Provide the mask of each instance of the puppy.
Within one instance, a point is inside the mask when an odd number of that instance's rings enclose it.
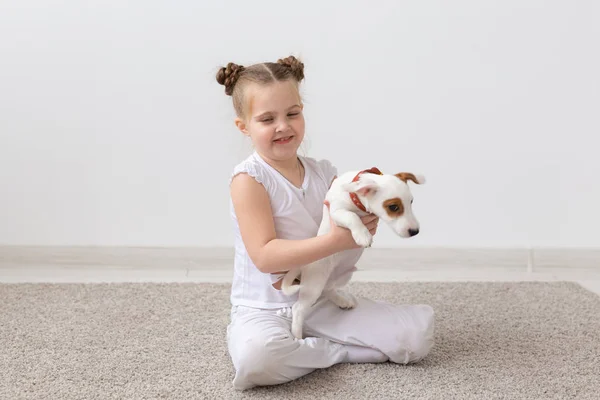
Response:
[[[349,250],[335,254],[305,266],[288,271],[283,279],[281,287],[284,294],[291,295],[300,291],[298,300],[292,308],[292,334],[297,338],[302,338],[303,324],[312,307],[322,294],[341,308],[350,309],[356,306],[356,299],[348,293],[340,290],[351,278],[352,270],[335,277],[334,271],[342,264],[348,265],[348,255],[355,257],[353,261],[357,261],[365,248],[371,246],[373,238],[366,226],[361,221],[360,217],[371,213],[377,216],[383,221],[399,236],[405,238],[411,237],[419,233],[419,224],[412,211],[413,198],[408,185],[409,180],[417,184],[425,183],[424,177],[404,172],[393,175],[383,174],[376,168],[362,171],[353,171],[345,173],[334,180],[326,196],[330,206],[323,208],[323,217],[317,235],[324,235],[330,231],[330,216],[336,225],[349,229],[355,241],[361,248],[357,250]],[[292,284],[301,274],[301,283],[297,285]]]

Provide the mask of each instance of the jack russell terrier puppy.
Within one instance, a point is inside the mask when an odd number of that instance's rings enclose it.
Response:
[[[424,177],[404,172],[393,175],[383,174],[375,167],[361,172],[353,171],[345,173],[334,180],[326,195],[326,201],[330,205],[323,208],[323,217],[317,235],[325,235],[330,229],[330,216],[336,225],[349,229],[356,243],[361,247],[356,262],[364,248],[371,246],[373,238],[366,226],[361,221],[360,217],[372,213],[379,217],[380,221],[385,221],[398,236],[405,238],[411,237],[419,233],[419,223],[413,214],[411,205],[413,200],[408,184],[409,180],[417,184],[425,183]],[[314,304],[322,294],[342,309],[350,309],[356,306],[356,299],[349,293],[338,290],[350,280],[351,273],[345,274],[347,279],[329,279],[341,262],[348,258],[343,254],[354,250],[346,250],[305,266],[293,269],[287,272],[281,284],[282,291],[288,296],[300,291],[299,298],[292,308],[292,335],[301,340],[304,321]],[[301,283],[296,285],[292,284],[301,275]]]

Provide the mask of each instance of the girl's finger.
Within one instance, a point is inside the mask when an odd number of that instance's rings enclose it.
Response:
[[[372,230],[370,229],[375,229],[377,226],[377,222],[372,222],[366,225],[367,229]]]
[[[378,220],[378,217],[374,215],[371,215],[367,216],[361,217],[361,220],[365,225],[373,221]]]

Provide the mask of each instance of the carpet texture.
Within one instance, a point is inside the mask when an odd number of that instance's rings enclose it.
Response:
[[[430,355],[422,362],[408,366],[390,364],[341,364],[315,372],[288,384],[236,392],[232,388],[233,371],[225,343],[226,326],[229,319],[229,284],[0,284],[0,399],[9,399],[402,399],[600,399],[600,297],[571,283],[354,283],[350,285],[354,294],[395,303],[429,303],[436,311],[436,343]]]

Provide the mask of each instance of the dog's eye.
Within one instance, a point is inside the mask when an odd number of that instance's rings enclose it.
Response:
[[[411,204],[413,204],[414,200],[415,199],[411,200]]]
[[[393,212],[397,212],[399,211],[399,207],[400,206],[393,204],[389,206],[388,205],[388,209]]]

